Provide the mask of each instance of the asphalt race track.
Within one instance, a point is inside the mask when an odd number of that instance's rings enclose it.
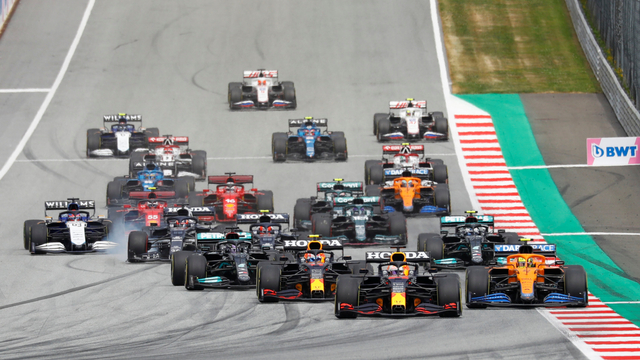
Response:
[[[0,182],[3,209],[0,221],[0,359],[27,358],[196,358],[249,357],[290,359],[326,357],[381,359],[419,358],[458,359],[542,358],[555,359],[584,358],[577,348],[535,310],[466,310],[460,319],[421,318],[337,320],[333,315],[333,303],[258,304],[254,291],[216,291],[190,292],[170,284],[170,264],[126,264],[124,238],[122,250],[113,254],[32,256],[22,248],[22,224],[25,219],[43,217],[43,201],[78,197],[104,203],[106,184],[112,177],[125,174],[129,164],[123,160],[86,160],[86,129],[101,126],[102,115],[120,112],[142,114],[145,126],[159,126],[161,134],[188,135],[193,148],[208,151],[208,174],[230,172],[255,175],[256,188],[274,190],[276,212],[292,212],[296,198],[314,195],[316,182],[339,177],[349,180],[362,180],[364,159],[380,157],[381,150],[370,130],[373,112],[386,112],[388,101],[410,97],[427,99],[430,110],[445,110],[436,55],[429,6],[427,1],[220,1],[98,0],[65,76],[39,124],[16,162]],[[89,0],[21,1],[0,42],[0,89],[50,88],[57,76]],[[350,157],[347,163],[273,164],[270,157],[271,132],[287,130],[286,119],[306,116],[327,117],[330,129],[345,131]],[[231,112],[227,104],[227,82],[240,81],[243,69],[278,69],[282,80],[295,81],[298,100],[297,111]],[[36,114],[47,94],[37,93],[0,93],[0,116],[4,129],[0,136],[0,163],[5,163]],[[426,151],[448,164],[454,213],[470,209],[452,143],[428,143]],[[438,232],[436,219],[409,219],[410,249],[414,249],[419,232]],[[363,259],[364,249],[348,249],[346,253]]]

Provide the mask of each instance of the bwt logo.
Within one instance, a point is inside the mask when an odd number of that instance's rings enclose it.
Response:
[[[592,156],[595,158],[608,157],[636,157],[637,150],[637,146],[621,146],[617,147],[615,146],[601,147],[595,144],[592,144],[591,149]]]

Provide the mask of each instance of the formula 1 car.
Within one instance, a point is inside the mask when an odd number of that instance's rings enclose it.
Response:
[[[278,81],[278,70],[268,70],[260,69],[255,71],[244,71],[243,79],[242,83],[233,82],[228,84],[228,99],[229,105],[232,110],[253,108],[260,109],[281,108],[288,109],[295,109],[297,105],[296,95],[294,83],[290,81]]]
[[[449,188],[447,183],[437,184],[429,180],[425,180],[415,177],[408,171],[404,171],[401,177],[388,181],[381,187],[377,185],[367,185],[365,191],[368,196],[380,196],[383,212],[400,212],[407,216],[427,215],[431,214],[440,215],[449,215],[451,210]]]
[[[177,178],[166,178],[162,170],[154,164],[147,164],[144,170],[137,173],[137,179],[131,178],[127,176],[114,178],[114,180],[108,183],[106,195],[106,200],[107,206],[118,206],[126,204],[130,204],[134,201],[145,199],[172,199],[179,203],[186,202],[190,190],[195,188],[195,178],[188,176]]]
[[[258,190],[252,187],[248,192],[245,188],[243,184],[249,184],[253,185],[253,175],[237,175],[231,172],[224,175],[214,175],[208,177],[208,185],[217,185],[214,193],[211,189],[206,189],[202,192],[192,191],[189,195],[189,203],[191,207],[204,206],[210,206],[215,208],[215,221],[220,222],[232,222],[236,221],[236,215],[246,213],[259,213],[260,210],[267,210],[273,213],[273,192],[269,190]]]
[[[142,231],[133,231],[128,234],[128,262],[171,261],[172,254],[179,251],[195,251],[202,246],[198,241],[200,233],[207,233],[211,232],[211,225],[199,224],[197,216],[212,216],[215,209],[206,207],[201,207],[194,209],[184,207],[168,207],[163,209],[163,214],[164,222],[159,224],[151,223],[149,227],[143,227]]]
[[[484,308],[488,306],[545,307],[586,307],[588,303],[588,295],[587,276],[583,267],[579,265],[569,265],[565,266],[563,261],[557,261],[552,265],[547,265],[545,255],[534,253],[533,247],[528,245],[521,245],[518,253],[507,256],[505,265],[488,267],[478,266],[469,267],[466,271],[466,305],[470,308]]]
[[[496,260],[496,250],[502,250],[499,245],[517,245],[522,244],[518,234],[494,229],[494,217],[487,215],[478,215],[476,211],[468,210],[465,216],[445,216],[440,218],[441,235],[433,233],[419,233],[417,251],[427,251],[432,258],[431,266],[445,268],[462,268],[473,265],[487,265]],[[450,233],[447,228],[455,228],[454,232]]]
[[[130,231],[141,230],[145,227],[158,226],[164,223],[164,209],[170,206],[166,201],[153,198],[144,200],[138,200],[136,205],[125,204],[121,207],[108,207],[108,217],[113,223],[115,229],[119,229],[123,231],[126,236]]]
[[[387,181],[400,177],[404,171],[410,171],[413,176],[425,180],[429,180],[439,184],[448,182],[448,172],[447,167],[441,159],[432,159],[424,157],[424,145],[410,145],[408,142],[401,145],[386,145],[382,146],[383,154],[382,160],[365,160],[365,184],[383,184]],[[386,155],[393,155],[393,158],[384,157]]]
[[[103,116],[104,127],[100,129],[95,128],[87,130],[87,157],[127,157],[136,149],[149,147],[149,138],[156,137],[160,134],[158,128],[147,128],[139,127],[137,130],[131,122],[142,122],[142,115],[130,115],[121,113],[116,115],[107,115]],[[109,123],[116,123],[108,127],[107,124]]]
[[[313,215],[311,219],[312,225],[312,233],[321,235],[325,238],[335,238],[342,239],[345,245],[378,245],[382,244],[405,245],[407,241],[407,228],[405,216],[401,213],[394,212],[386,214],[375,214],[373,205],[365,204],[363,198],[353,198],[349,204],[337,208],[331,213],[318,213]],[[339,200],[346,201],[346,198],[337,198],[333,201]]]
[[[250,224],[249,230],[254,248],[266,251],[275,251],[279,254],[283,248],[285,240],[296,240],[299,235],[288,232],[289,218],[289,214],[283,213],[271,213],[262,209],[260,214],[237,214],[237,223],[239,226],[245,224]],[[287,224],[287,229],[283,228],[282,224]]]
[[[283,162],[287,160],[301,160],[305,161],[326,160],[346,161],[348,157],[347,142],[343,132],[336,131],[328,132],[328,119],[315,119],[311,117],[307,117],[303,119],[289,119],[289,128],[298,127],[298,129],[295,133],[291,131],[286,133],[280,132],[273,133],[272,138],[272,153],[274,162]],[[321,126],[325,128],[323,132]]]
[[[133,178],[150,163],[156,164],[163,172],[164,176],[175,177],[191,176],[198,180],[202,180],[206,179],[207,162],[207,155],[205,150],[192,150],[188,148],[189,142],[188,137],[176,137],[169,135],[165,135],[162,137],[150,137],[149,140],[150,149],[139,149],[131,154],[129,165],[129,176]]]
[[[311,220],[312,215],[318,213],[328,213],[334,210],[334,204],[339,204],[343,205],[351,202],[355,196],[359,196],[363,195],[364,184],[361,182],[355,182],[343,181],[343,179],[336,178],[331,182],[318,182],[316,196],[297,199],[294,209],[294,226],[298,229],[310,231],[312,227]],[[369,198],[364,198],[365,202],[370,202],[379,205],[379,197],[371,197]],[[336,199],[344,197],[346,199]]]
[[[379,141],[400,140],[419,140],[423,139],[440,140],[448,140],[448,121],[444,116],[442,112],[426,112],[426,100],[416,101],[410,97],[406,101],[391,101],[389,106],[390,110],[389,114],[381,113],[375,113],[373,121],[373,131]]]
[[[119,244],[108,240],[112,226],[112,222],[102,216],[95,217],[95,200],[80,200],[76,198],[70,198],[65,201],[45,201],[45,220],[25,220],[23,227],[23,236],[24,248],[33,254],[56,253],[79,253],[104,251],[115,247]],[[57,221],[48,215],[47,211],[60,211]],[[91,214],[88,210],[93,210]]]
[[[441,274],[434,272],[419,273],[419,267],[416,261],[428,261],[429,257],[426,252],[401,252],[377,251],[366,253],[366,263],[378,263],[377,275],[372,275],[368,269],[362,269],[358,275],[342,275],[337,278],[334,308],[335,316],[339,318],[354,318],[359,315],[382,316],[394,317],[436,315],[443,317],[458,317],[462,312],[459,280],[457,274]]]
[[[294,260],[284,257],[279,262],[263,262],[258,265],[257,282],[256,286],[258,301],[263,302],[276,302],[280,300],[332,300],[334,296],[336,278],[342,274],[352,274],[354,270],[359,273],[361,267],[367,266],[363,261],[351,261],[351,257],[342,255],[338,258],[331,250],[342,250],[342,243],[338,240],[320,240],[315,234],[307,240],[286,241],[285,250],[297,250]]]

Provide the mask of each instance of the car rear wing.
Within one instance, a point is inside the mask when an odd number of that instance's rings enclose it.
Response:
[[[400,153],[404,151],[410,151],[410,153],[414,153],[424,155],[424,145],[406,145],[386,145],[382,146],[383,155],[389,155],[396,154]]]
[[[148,199],[160,199],[175,198],[175,191],[131,191],[128,198],[137,200]],[[152,198],[151,194],[155,194]]]
[[[525,244],[520,245],[502,244],[494,244],[495,257],[506,257],[509,255],[518,254],[521,246]],[[539,254],[547,257],[556,258],[556,245],[552,244],[526,244],[532,247],[535,254]]]
[[[307,119],[304,118],[300,119],[290,119],[288,120],[288,124],[289,128],[295,127],[299,127],[303,125],[307,122],[309,121],[319,127],[328,127],[328,119],[324,118],[315,118]]]
[[[74,200],[76,201],[67,200],[65,201],[45,201],[45,211],[52,210],[50,211],[59,210],[67,210],[69,204],[74,203],[74,202],[78,204],[79,209],[83,210],[84,209],[88,209],[95,210],[95,200]]]
[[[176,136],[164,135],[166,136],[156,137],[149,137],[149,143],[152,145],[161,145],[163,144],[165,140],[170,139],[173,143],[174,145],[183,146],[188,146],[189,144],[189,138],[185,136]]]
[[[468,217],[466,216],[444,216],[440,218],[440,224],[441,228],[448,227],[454,227],[465,224]],[[478,220],[471,223],[478,223],[486,225],[494,228],[494,217],[489,215],[477,215],[475,214],[472,216]]]
[[[302,251],[307,250],[308,244],[312,241],[317,241],[321,242],[322,246],[322,250],[342,250],[343,246],[342,241],[338,239],[300,239],[296,240],[284,240],[284,250],[289,250]]]
[[[138,114],[138,115],[119,113],[121,114],[111,115],[104,115],[103,118],[103,123],[116,122],[116,123],[120,121],[120,118],[124,118],[129,122],[141,122],[142,120],[142,116]]]
[[[397,251],[367,251],[365,255],[365,262],[371,262],[380,263],[389,262],[392,254]],[[408,262],[419,262],[426,261],[430,259],[429,253],[422,251],[403,251]]]
[[[237,185],[242,184],[253,184],[253,175],[213,175],[208,177],[208,184],[226,184],[231,182]]]
[[[184,207],[168,207],[164,209],[165,216],[173,216],[178,215],[178,211],[182,209],[188,210],[192,214],[190,215],[196,217],[199,216],[211,216],[215,215],[215,208],[206,206],[196,207],[192,207],[186,206]]]
[[[344,196],[342,197],[334,197],[333,201],[333,205],[335,206],[348,205],[353,204],[355,198],[356,199],[362,199],[364,204],[371,205],[379,205],[380,201],[380,197],[378,196],[370,196],[354,197],[350,197]]]
[[[426,109],[426,104],[427,104],[426,100],[414,101],[416,100],[406,100],[402,101],[390,101],[389,105],[389,109],[402,109],[409,108],[410,101],[412,105],[411,108],[415,108]]]
[[[275,223],[284,223],[289,224],[289,214],[285,213],[262,213],[248,214],[236,214],[236,220],[237,224],[254,224],[262,222],[261,219],[263,217],[268,217],[270,218],[268,222]]]
[[[350,182],[340,182],[344,189],[345,190],[363,192],[364,187],[364,183],[359,181],[354,181]],[[339,182],[334,181],[332,182],[321,182],[317,183],[317,193],[323,192],[332,191],[334,187]]]
[[[221,241],[226,239],[226,233],[220,232],[203,232],[197,234],[197,239],[200,243],[200,241]],[[238,237],[239,235],[239,240],[251,240],[253,235],[249,232],[237,231]]]
[[[261,69],[257,70],[245,70],[243,73],[243,78],[246,79],[262,77],[260,76],[261,74],[263,78],[264,77],[269,78],[278,78],[278,71],[276,70],[268,70]]]

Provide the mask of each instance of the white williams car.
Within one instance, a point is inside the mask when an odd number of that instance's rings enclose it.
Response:
[[[142,123],[142,115],[130,115],[122,113],[116,115],[107,115],[103,116],[103,122],[104,126],[100,129],[94,128],[87,130],[87,157],[128,157],[134,151],[139,148],[149,148],[149,137],[159,137],[159,132],[158,128],[145,128],[141,127],[137,128],[133,123]]]

